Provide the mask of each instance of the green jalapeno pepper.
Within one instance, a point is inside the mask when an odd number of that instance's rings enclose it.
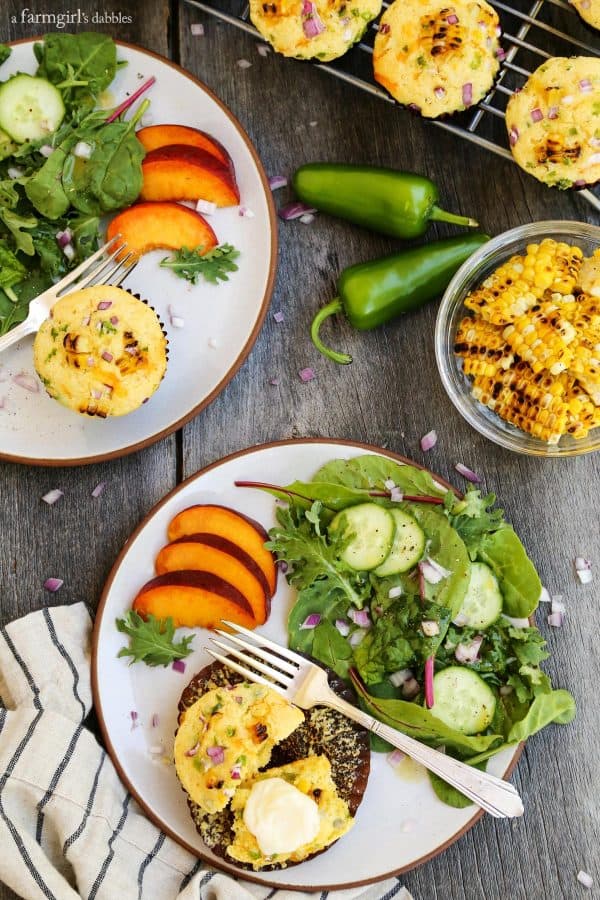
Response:
[[[439,195],[436,185],[429,179],[418,174],[390,169],[366,166],[322,163],[311,163],[300,167],[293,176],[293,188],[301,201],[319,210],[343,218],[372,230],[398,238],[411,239],[424,234],[430,221],[441,221],[469,227],[478,227],[476,220],[447,212],[437,206]]]
[[[473,233],[433,242],[424,246],[405,250],[392,256],[351,266],[343,271],[338,280],[338,296],[318,312],[311,325],[311,337],[316,348],[329,359],[342,364],[352,363],[352,357],[326,347],[320,337],[320,327],[325,319],[339,312],[344,312],[351,325],[358,330],[370,330],[389,321],[400,314],[420,307],[443,292],[454,274],[468,257],[490,238],[485,234]]]

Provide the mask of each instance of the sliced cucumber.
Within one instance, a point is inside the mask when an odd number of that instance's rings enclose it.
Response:
[[[14,142],[6,132],[0,130],[0,161],[11,155],[18,149],[18,145]]]
[[[17,143],[37,140],[53,134],[61,123],[65,114],[65,109],[61,95],[57,88],[45,79],[23,74],[19,74],[0,85],[0,127]]]
[[[456,620],[462,625],[476,629],[485,629],[496,621],[502,612],[503,600],[498,581],[491,569],[486,564],[479,562],[471,563],[469,580],[466,594]]]
[[[431,713],[448,726],[466,735],[471,735],[483,732],[493,720],[496,704],[496,697],[486,682],[472,670],[461,666],[451,666],[437,673],[433,678],[434,702]]]
[[[422,529],[411,515],[399,509],[390,509],[389,513],[394,520],[395,530],[393,541],[390,551],[382,564],[375,569],[375,574],[382,577],[406,572],[413,568],[421,557],[425,548],[426,538]]]
[[[395,529],[394,520],[389,511],[373,503],[364,503],[343,510],[335,516],[329,527],[330,532],[336,532],[340,527],[344,528],[343,535],[351,539],[341,555],[344,562],[351,568],[357,571],[369,571],[378,567],[388,555],[392,546]]]

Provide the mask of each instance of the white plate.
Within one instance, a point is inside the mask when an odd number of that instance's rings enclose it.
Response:
[[[105,420],[85,418],[61,406],[42,390],[36,395],[7,380],[0,382],[0,398],[5,398],[4,408],[0,409],[0,457],[30,464],[63,465],[86,463],[124,455],[160,439],[194,416],[224,388],[249,353],[263,321],[273,287],[277,252],[274,209],[269,187],[255,151],[237,120],[203,84],[168,60],[132,45],[118,44],[118,58],[129,64],[119,69],[110,89],[110,106],[117,104],[153,74],[157,83],[144,95],[151,99],[152,123],[175,123],[197,127],[212,134],[225,146],[233,160],[243,205],[255,216],[240,217],[238,207],[217,210],[209,220],[220,242],[229,242],[240,250],[239,271],[232,274],[229,281],[213,286],[204,281],[194,286],[158,266],[166,251],[155,251],[145,256],[123,285],[149,300],[165,324],[170,342],[169,366],[164,381],[148,403],[128,416]],[[24,371],[33,372],[32,338],[28,338],[3,353],[0,362],[11,375]],[[36,67],[31,40],[14,46],[12,55],[2,69],[3,78],[17,71],[34,72]],[[186,322],[182,330],[169,324],[168,305]]]
[[[157,825],[189,849],[225,871],[240,872],[212,854],[197,834],[172,765],[151,758],[148,747],[161,743],[171,753],[179,697],[192,675],[213,660],[201,648],[207,643],[208,633],[195,631],[194,652],[186,661],[186,672],[182,675],[170,669],[152,669],[142,664],[128,665],[116,656],[125,639],[115,628],[115,619],[125,614],[139,588],[154,575],[153,563],[158,550],[167,542],[167,524],[178,511],[197,503],[215,502],[233,507],[271,528],[275,523],[275,500],[261,491],[235,488],[234,479],[264,481],[284,485],[296,479],[310,479],[320,466],[333,458],[349,458],[371,451],[399,460],[392,454],[362,445],[328,441],[296,441],[267,445],[230,456],[197,474],[168,495],[149,515],[128,542],[112,570],[100,602],[94,634],[93,687],[95,705],[109,752],[124,782]],[[353,829],[326,853],[287,870],[258,874],[253,878],[266,884],[308,890],[344,887],[379,880],[412,867],[439,852],[468,829],[479,817],[472,806],[458,811],[437,800],[424,770],[405,760],[397,771],[391,768],[383,754],[372,754],[371,776]],[[286,621],[295,593],[281,576],[268,622],[260,630],[277,642],[286,643]],[[495,775],[504,775],[518,759],[519,752],[506,751],[491,759],[488,769]],[[132,731],[130,711],[137,710],[140,725]],[[159,726],[151,728],[153,714],[159,715]]]

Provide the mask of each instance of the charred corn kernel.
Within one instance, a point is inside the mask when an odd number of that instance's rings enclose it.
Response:
[[[524,278],[531,277],[532,290],[539,292],[550,291],[565,295],[570,294],[576,286],[579,270],[582,262],[583,254],[580,248],[547,238],[542,241],[539,245],[535,244],[528,245],[524,262]]]
[[[506,369],[510,367],[513,361],[513,356],[502,335],[502,329],[480,319],[465,317],[461,322],[456,337],[454,348],[455,353],[463,358],[463,370],[465,374],[473,376],[477,375],[492,376],[500,369]]]
[[[511,275],[505,276],[498,272],[485,281],[481,288],[471,293],[465,300],[465,306],[477,313],[485,320],[494,325],[502,326],[512,322],[516,318],[524,313],[538,302],[538,298],[530,289],[528,282],[518,278],[515,281]]]
[[[535,306],[527,313],[517,318],[513,323],[506,326],[503,331],[503,336],[515,355],[527,361],[535,373],[547,370],[556,375],[568,368],[573,356],[573,351],[569,346],[577,335],[572,323],[562,317],[559,307],[551,303],[542,303]]]
[[[600,249],[597,249],[591,257],[584,259],[579,272],[579,286],[584,293],[596,298],[600,298]]]

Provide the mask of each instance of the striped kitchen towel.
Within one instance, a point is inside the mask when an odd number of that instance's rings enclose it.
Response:
[[[0,798],[0,879],[22,898],[57,900],[226,900],[300,900],[304,898],[339,900],[410,900],[410,896],[395,877],[370,887],[316,895],[274,890],[217,873],[162,833],[143,814],[140,808],[120,783],[109,757],[83,723],[91,709],[90,650],[92,620],[84,603],[71,606],[48,608],[28,615],[0,629]]]

